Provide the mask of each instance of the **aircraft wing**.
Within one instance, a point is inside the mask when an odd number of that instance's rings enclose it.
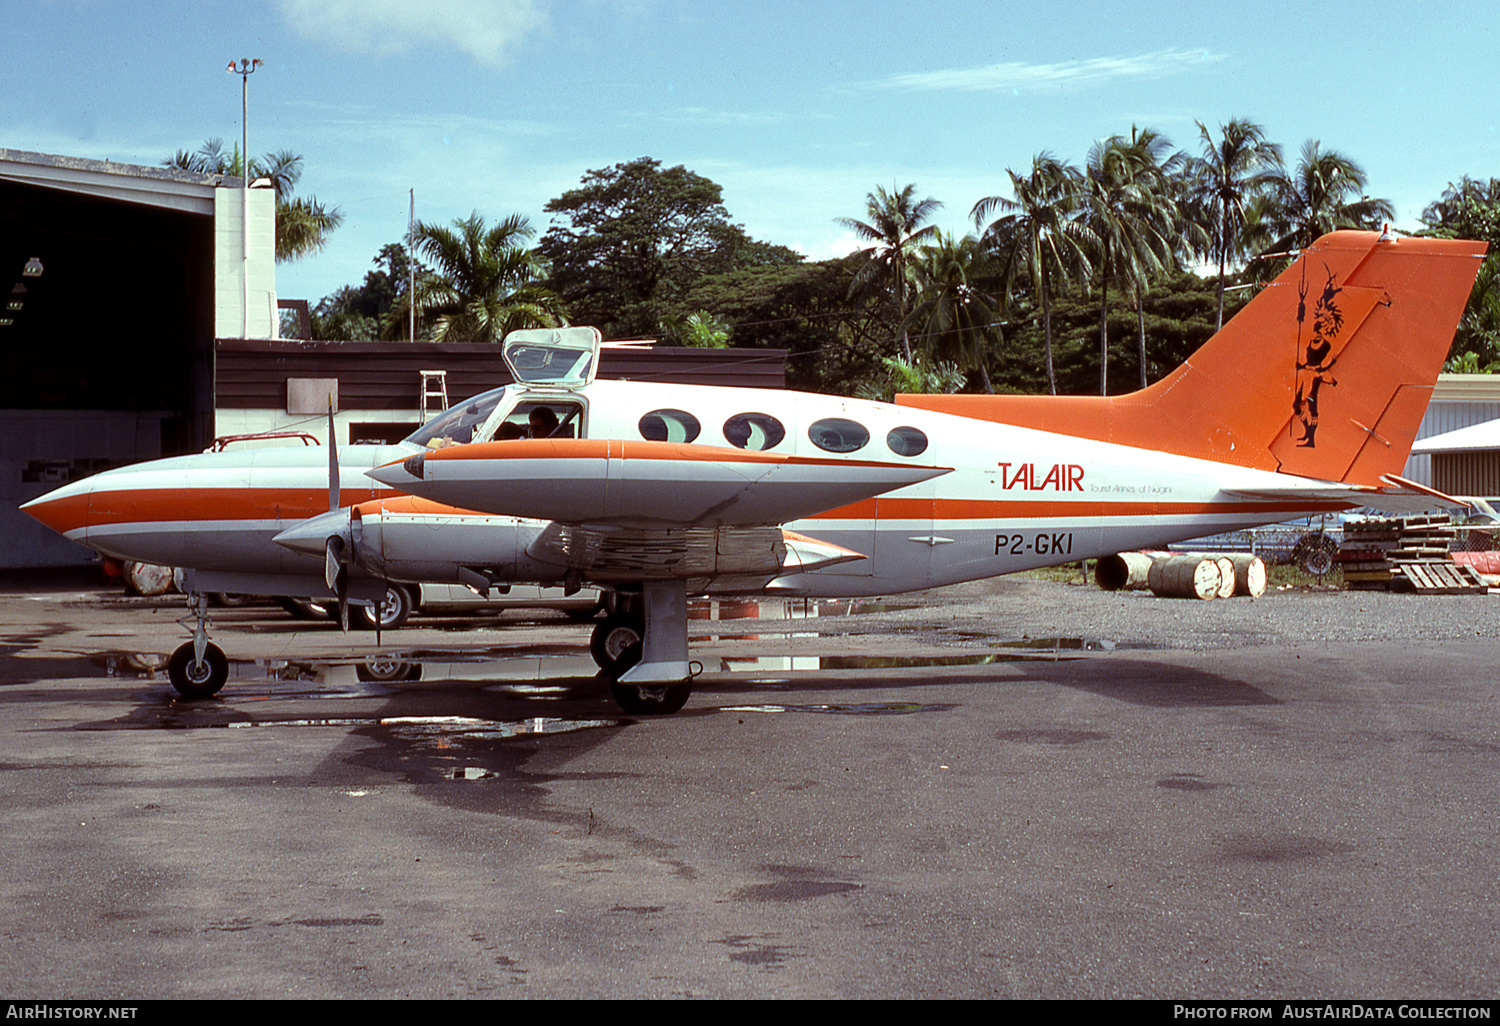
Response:
[[[440,448],[373,469],[369,476],[406,492],[449,505],[487,513],[606,528],[669,529],[775,526],[949,473],[951,468],[912,464],[816,457],[667,442],[608,439],[546,439],[502,441]]]

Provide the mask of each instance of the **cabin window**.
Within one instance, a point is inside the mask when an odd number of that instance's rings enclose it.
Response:
[[[924,432],[914,427],[902,426],[893,429],[887,434],[886,442],[891,451],[901,456],[914,457],[924,452],[928,445],[928,439]]]
[[[681,410],[671,409],[658,409],[645,414],[638,423],[638,428],[641,435],[646,440],[682,443],[691,443],[699,436],[701,429],[700,421],[691,414]]]
[[[766,450],[776,447],[785,437],[785,428],[778,419],[764,413],[743,413],[727,419],[723,428],[724,438],[734,447],[751,450]]]
[[[577,402],[557,401],[524,401],[517,404],[497,427],[494,436],[495,441],[537,438],[570,439],[582,436],[582,408]]]
[[[842,418],[825,418],[815,422],[808,428],[808,437],[818,448],[835,453],[852,453],[864,447],[870,440],[869,431],[861,425],[851,420]]]

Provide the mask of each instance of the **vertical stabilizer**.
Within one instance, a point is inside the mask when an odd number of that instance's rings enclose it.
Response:
[[[1320,238],[1182,365],[1146,389],[1117,397],[990,396],[898,396],[896,402],[959,415],[1309,477],[1379,486],[1381,474],[1401,472],[1486,249],[1480,242],[1392,237],[1344,230]]]

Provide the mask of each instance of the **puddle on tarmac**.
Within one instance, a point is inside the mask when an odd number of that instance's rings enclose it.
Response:
[[[341,688],[361,695],[369,690],[360,686],[420,682],[483,683],[530,695],[565,692],[567,688],[546,681],[594,677],[598,669],[590,658],[573,649],[521,650],[509,647],[461,651],[418,649],[385,653],[360,659],[301,660],[268,658],[230,660],[230,680],[235,683],[308,683]],[[984,665],[1016,661],[1076,659],[1090,653],[1151,646],[1123,644],[1105,638],[1026,638],[1009,641],[994,641],[983,649],[914,656],[890,655],[724,655],[717,658],[717,671],[731,673],[778,671],[858,670]],[[166,680],[166,653],[116,652],[90,654],[87,661],[107,678]],[[717,640],[757,640],[757,635],[725,635]],[[815,638],[827,635],[811,632],[791,637]]]
[[[773,714],[784,713],[814,713],[844,715],[907,715],[915,713],[945,711],[955,708],[953,704],[881,703],[837,704],[772,704],[768,703],[719,707],[719,712],[748,712]]]

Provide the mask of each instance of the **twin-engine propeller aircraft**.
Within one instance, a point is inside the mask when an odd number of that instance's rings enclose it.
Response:
[[[602,585],[619,595],[618,608],[595,631],[592,649],[627,712],[673,712],[691,693],[686,605],[692,594],[874,595],[924,589],[1362,505],[1396,510],[1428,508],[1434,500],[1398,479],[1484,252],[1483,244],[1340,231],[1320,239],[1184,364],[1149,388],[1120,397],[902,396],[893,404],[791,392],[594,380],[600,336],[590,328],[515,332],[503,344],[517,383],[467,400],[395,446],[345,446],[325,472],[317,450],[285,449],[200,454],[111,471],[55,491],[22,508],[69,537],[112,555],[184,567],[199,626],[171,660],[171,681],[186,695],[212,694],[225,680],[227,660],[206,638],[203,592],[233,591],[379,600],[388,581],[456,581],[482,589],[516,582]]]

